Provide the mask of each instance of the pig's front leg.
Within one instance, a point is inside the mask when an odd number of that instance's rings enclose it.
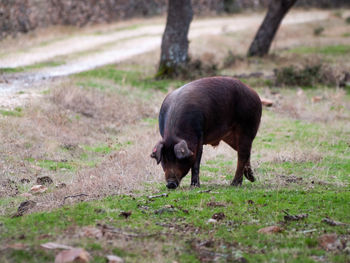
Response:
[[[191,169],[191,186],[198,187],[200,187],[199,172],[200,168],[201,156],[202,158],[203,145],[201,142],[200,144],[197,151],[196,158],[195,162]]]

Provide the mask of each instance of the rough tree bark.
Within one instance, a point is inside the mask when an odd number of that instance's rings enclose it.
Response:
[[[250,47],[247,56],[263,56],[268,54],[271,44],[278,29],[280,24],[284,17],[290,9],[296,2],[298,0],[271,0],[268,7],[268,11]]]
[[[192,21],[193,15],[191,0],[169,0],[168,5],[168,11],[166,27],[163,35],[161,49],[161,55],[158,73],[157,75],[160,77],[171,77],[175,75],[179,74],[180,71],[184,69],[189,60],[188,51],[189,42],[188,39],[188,33],[191,21]]]

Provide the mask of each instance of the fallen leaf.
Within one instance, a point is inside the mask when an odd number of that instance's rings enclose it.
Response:
[[[107,255],[106,257],[108,261],[108,263],[123,263],[124,261],[123,259],[117,256],[113,255]]]
[[[223,203],[212,201],[210,202],[208,202],[207,205],[209,207],[225,207],[227,206]]]
[[[138,205],[138,208],[144,212],[150,209],[150,207],[145,205]]]
[[[164,212],[168,212],[172,213],[176,211],[174,207],[165,206],[165,207],[158,209],[153,212],[156,214],[163,214]]]
[[[131,237],[141,237],[153,236],[153,234],[143,234],[145,235],[130,232],[126,232],[121,229],[115,228],[115,227],[104,224],[99,224],[98,222],[97,227],[101,228],[102,233],[103,231],[103,236],[108,238],[109,237],[112,235],[117,235]]]
[[[21,243],[13,243],[15,244],[10,244],[5,247],[16,250],[22,250],[26,249],[27,246],[25,244]]]
[[[287,221],[297,221],[308,217],[308,214],[307,214],[291,215],[287,213],[288,214],[284,216],[284,220]],[[285,211],[284,211],[285,213],[287,212]]]
[[[22,240],[25,239],[26,239],[26,238],[25,234],[20,234],[18,237],[18,239]]]
[[[312,96],[312,101],[313,103],[320,102],[323,98],[320,96],[314,96],[313,98]]]
[[[64,183],[59,183],[58,185],[57,183],[55,187],[58,189],[61,189],[66,187],[68,186]]]
[[[201,191],[197,191],[197,193],[209,193],[212,191],[210,190],[199,190]]]
[[[95,208],[94,211],[95,213],[99,214],[103,213],[105,213],[107,212],[103,209],[99,208]]]
[[[48,243],[41,244],[40,246],[41,248],[53,250],[54,249],[64,249],[66,250],[73,249],[73,247],[52,242],[48,242]]]
[[[65,204],[65,201],[70,198],[76,198],[81,197],[79,198],[84,197],[88,197],[88,195],[84,193],[80,193],[82,194],[71,195],[69,196],[65,196],[63,200],[63,204]]]
[[[342,244],[337,235],[335,234],[325,234],[321,236],[318,241],[319,241],[319,245],[324,249],[328,251],[332,251],[334,250],[341,249],[342,248]]]
[[[123,211],[118,215],[124,217],[124,218],[128,218],[130,215],[131,217],[132,211]]]
[[[36,202],[35,202],[31,200],[26,200],[28,201],[23,201],[19,206],[16,213],[12,216],[14,217],[18,217],[21,216],[26,212],[32,208],[36,206]]]
[[[277,226],[268,226],[270,227],[266,227],[258,230],[258,233],[262,233],[266,234],[277,233],[282,232],[283,229],[281,227]]]
[[[223,220],[225,218],[225,214],[222,212],[218,212],[220,213],[215,213],[212,217],[212,219],[214,219],[218,221]]]
[[[23,178],[19,181],[23,184],[30,183],[30,180],[26,178]]]
[[[31,189],[30,191],[35,194],[40,193],[45,193],[43,192],[47,191],[47,187],[46,187],[42,185],[34,185]]]
[[[76,262],[80,262],[85,263],[90,261],[90,254],[85,250],[81,248],[75,248],[68,250],[64,250],[57,254],[55,258],[55,263],[63,263]]]
[[[89,227],[83,227],[80,234],[82,234],[80,235],[86,237],[90,238],[94,238],[98,239],[102,237],[103,235],[102,230],[98,229],[99,228]]]
[[[184,207],[178,206],[176,208],[186,214],[189,214],[189,211],[188,210],[183,208]]]
[[[285,176],[285,178],[284,178],[286,182],[291,183],[297,183],[303,180],[303,179],[302,177],[298,177],[293,175],[289,176]]]
[[[201,246],[210,247],[214,247],[215,243],[213,240],[207,240],[202,242],[198,245]]]
[[[43,235],[39,235],[38,238],[40,240],[45,239],[46,240],[52,238],[52,235],[50,234],[41,234]]]
[[[263,106],[269,107],[273,106],[274,102],[271,100],[265,98],[261,98],[261,102]]]
[[[342,226],[347,225],[347,224],[337,221],[335,221],[327,217],[328,218],[323,218],[322,221],[323,222],[329,225],[334,226]]]
[[[48,176],[45,176],[37,178],[37,181],[36,181],[38,185],[49,185],[53,183],[53,180]]]

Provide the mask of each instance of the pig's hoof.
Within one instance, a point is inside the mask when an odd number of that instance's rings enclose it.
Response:
[[[232,186],[236,186],[237,187],[242,186],[242,181],[234,180],[233,180],[231,184]]]
[[[200,184],[198,183],[194,184],[192,182],[190,187],[191,189],[195,188],[199,188],[200,186]]]
[[[244,170],[244,175],[249,181],[254,182],[255,180],[255,176],[254,178],[253,171],[249,168]]]

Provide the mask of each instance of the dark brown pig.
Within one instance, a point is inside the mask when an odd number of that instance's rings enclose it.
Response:
[[[159,127],[162,138],[154,148],[151,157],[157,159],[157,164],[161,163],[165,174],[168,189],[174,189],[178,187],[183,177],[191,170],[192,174],[191,181],[192,186],[200,186],[199,173],[203,145],[208,144],[216,146],[223,140],[238,152],[238,162],[235,176],[231,184],[237,186],[242,184],[244,174],[247,179],[253,182],[255,179],[250,164],[250,158],[252,143],[256,135],[260,122],[262,110],[261,100],[256,92],[238,80],[230,77],[210,77],[194,81],[168,94],[161,107],[159,118]]]

